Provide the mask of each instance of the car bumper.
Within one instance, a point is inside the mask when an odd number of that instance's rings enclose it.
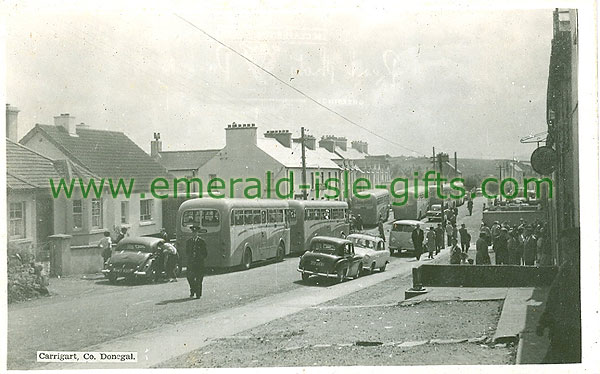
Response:
[[[128,276],[134,275],[135,276],[148,276],[149,274],[148,272],[142,271],[134,271],[134,269],[115,270],[113,269],[104,269],[100,271],[105,275]]]
[[[303,274],[314,275],[323,277],[336,278],[337,278],[337,274],[335,273],[323,273],[315,271],[305,270],[306,269],[297,268],[297,271]]]

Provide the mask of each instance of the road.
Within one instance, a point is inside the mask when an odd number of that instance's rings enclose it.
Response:
[[[364,287],[372,286],[391,277],[408,274],[417,263],[413,257],[395,255],[385,273],[369,275],[354,281],[338,285],[326,280],[311,279],[307,282],[301,282],[297,270],[298,258],[290,257],[279,263],[269,263],[257,266],[247,271],[236,271],[210,275],[205,278],[203,298],[199,300],[189,299],[187,283],[183,277],[178,282],[138,285],[119,282],[114,286],[104,279],[88,280],[71,278],[51,281],[55,296],[8,306],[8,353],[7,361],[9,369],[32,369],[45,367],[35,361],[37,350],[66,351],[84,351],[89,347],[112,347],[111,343],[117,339],[132,339],[148,331],[158,331],[153,337],[158,338],[179,326],[186,326],[212,316],[225,316],[233,310],[266,302],[284,305],[294,305],[293,309],[273,314],[272,319],[283,313],[295,312],[316,302],[323,302]],[[473,217],[465,217],[466,206],[460,207],[459,222],[466,223],[475,241],[481,214],[481,201],[476,201]],[[262,316],[255,321],[266,321],[270,316]],[[171,358],[168,351],[163,358]],[[303,297],[305,303],[297,303]]]

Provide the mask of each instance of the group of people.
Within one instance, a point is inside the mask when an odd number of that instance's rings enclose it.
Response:
[[[471,237],[463,223],[460,230],[457,229],[456,225],[451,222],[447,222],[444,229],[443,224],[438,224],[436,227],[430,226],[426,233],[422,230],[419,224],[412,231],[411,237],[415,250],[415,257],[418,261],[426,248],[429,259],[433,259],[445,246],[445,237],[449,246],[451,247],[451,260],[454,264],[453,254],[456,250],[459,255],[469,250]],[[465,258],[461,255],[458,264]],[[461,248],[458,245],[458,241],[460,237]]]
[[[536,220],[533,224],[527,224],[524,219],[520,219],[520,223],[511,225],[507,222],[501,223],[496,220],[490,228],[484,223],[481,224],[479,237],[476,243],[477,252],[475,262],[480,265],[491,264],[491,260],[488,252],[490,245],[495,254],[495,264],[500,265],[504,264],[513,265],[535,265],[536,263],[545,264],[550,258],[546,256],[548,245],[547,240],[548,240],[546,224]]]
[[[109,231],[105,231],[102,238],[99,242],[98,246],[102,249],[101,251],[101,255],[103,259],[103,266],[105,267],[108,260],[112,254],[112,246],[117,244],[128,235],[127,232],[127,227],[121,227],[114,241],[114,243],[112,239]]]

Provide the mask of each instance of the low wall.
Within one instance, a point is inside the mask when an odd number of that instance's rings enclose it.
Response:
[[[415,269],[423,286],[440,287],[536,287],[549,286],[557,273],[557,267],[551,266],[540,267],[530,266],[506,265],[447,265],[425,264]],[[413,284],[416,278],[413,275]]]
[[[483,211],[483,221],[486,225],[490,226],[496,221],[502,223],[506,221],[512,225],[519,224],[519,221],[522,217],[527,223],[531,223],[538,219],[542,221],[547,219],[545,210],[520,210],[504,211],[500,210],[490,211]]]
[[[68,274],[88,274],[97,273],[101,271],[103,267],[103,260],[101,255],[102,249],[97,246],[79,246],[77,247],[71,247],[70,264],[68,264]]]

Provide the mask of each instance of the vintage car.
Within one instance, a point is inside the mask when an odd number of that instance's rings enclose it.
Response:
[[[414,245],[412,241],[412,231],[422,222],[415,220],[397,220],[392,223],[389,239],[389,251],[392,256],[395,252],[402,253],[402,251],[414,251]]]
[[[360,275],[360,271],[362,267],[362,256],[355,254],[353,242],[346,239],[334,237],[317,236],[311,239],[309,247],[300,259],[298,270],[302,275],[302,280],[306,280],[312,275],[337,279],[338,283],[350,278],[356,278]]]
[[[157,249],[158,243],[165,240],[153,237],[129,237],[121,240],[113,250],[112,254],[106,265],[106,268],[102,270],[106,278],[113,284],[118,278],[123,277],[127,279],[134,279],[136,278],[148,280],[152,280],[155,275],[155,268],[154,264],[155,258],[153,254]]]
[[[429,222],[430,221],[434,221],[434,220],[438,221],[442,221],[442,209],[441,204],[434,204],[430,207],[432,208],[426,212],[426,216]]]
[[[354,243],[354,249],[356,254],[362,256],[362,269],[373,273],[377,269],[382,272],[385,271],[387,265],[390,259],[390,253],[385,248],[385,242],[382,238],[374,236],[362,234],[351,234],[346,238]]]

